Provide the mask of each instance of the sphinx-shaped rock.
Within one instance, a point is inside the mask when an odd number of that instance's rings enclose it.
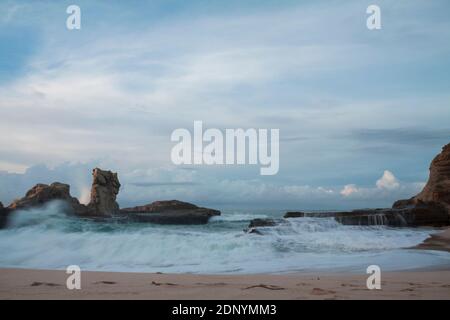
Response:
[[[105,171],[98,168],[95,168],[92,173],[93,177],[91,192],[91,199],[88,205],[89,215],[102,216],[108,216],[115,215],[120,213],[119,205],[116,201],[117,194],[119,193],[120,185],[117,174],[110,171]]]
[[[171,200],[169,201],[156,201],[147,205],[121,209],[121,213],[126,215],[130,220],[138,222],[146,222],[160,224],[206,224],[211,217],[214,216],[220,215],[220,211],[206,208],[199,207],[193,204],[176,200]]]
[[[91,192],[91,201],[87,206],[79,203],[78,199],[70,195],[70,185],[56,182],[49,185],[45,184],[38,184],[29,190],[23,198],[14,201],[8,208],[8,213],[16,210],[32,208],[38,207],[55,200],[63,201],[66,205],[64,209],[69,213],[81,216],[111,216],[120,213],[119,206],[116,201],[116,197],[119,191],[120,184],[116,173],[95,168],[93,171],[93,180]],[[7,215],[2,215],[0,218],[2,219]]]

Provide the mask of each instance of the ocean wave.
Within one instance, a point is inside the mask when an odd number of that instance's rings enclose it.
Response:
[[[10,228],[0,231],[0,267],[44,268],[59,269],[74,264],[86,270],[134,271],[149,272],[231,273],[285,272],[302,270],[337,269],[348,270],[374,264],[383,264],[383,268],[407,268],[450,263],[450,254],[412,250],[401,250],[422,242],[428,235],[430,230],[418,229],[395,229],[379,227],[342,226],[332,219],[316,218],[286,219],[280,225],[270,228],[261,228],[262,235],[246,234],[242,230],[249,220],[258,217],[280,216],[271,212],[263,213],[251,213],[243,211],[226,212],[219,218],[204,226],[163,226],[148,224],[129,224],[98,222],[68,217],[61,213],[61,204],[54,203],[42,208],[19,212],[14,216]]]

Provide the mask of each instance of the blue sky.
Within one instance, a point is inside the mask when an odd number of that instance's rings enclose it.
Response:
[[[450,139],[450,96],[450,26],[448,1],[360,1],[194,1],[7,1],[0,2],[0,201],[7,203],[38,182],[64,181],[72,184],[74,196],[85,197],[90,181],[90,168],[97,166],[118,171],[123,184],[119,200],[122,205],[144,203],[159,199],[176,198],[207,205],[318,209],[388,206],[396,199],[411,196],[419,190],[427,178],[429,162]],[[280,172],[275,176],[261,177],[258,166],[196,167],[175,167],[170,160],[170,133],[177,128],[192,128],[194,120],[202,120],[206,128],[280,128]],[[382,30],[370,32],[366,27],[366,7],[374,2],[382,8]],[[69,32],[65,26],[67,7],[70,3],[80,5],[82,14],[82,30]]]

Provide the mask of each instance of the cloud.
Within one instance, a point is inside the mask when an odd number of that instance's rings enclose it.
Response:
[[[348,184],[350,185],[345,185],[343,189],[339,193],[345,197],[351,196],[353,194],[358,192],[359,191],[355,184]]]
[[[371,188],[375,176],[388,167],[409,181],[422,181],[427,173],[427,163],[438,151],[448,135],[448,78],[442,70],[447,70],[449,20],[439,16],[449,4],[444,1],[383,4],[383,8],[397,18],[390,20],[389,28],[377,33],[368,33],[364,23],[365,5],[353,0],[334,7],[320,2],[266,6],[236,6],[238,13],[217,8],[206,13],[191,6],[183,6],[160,14],[145,7],[145,2],[130,7],[119,3],[95,4],[91,1],[80,1],[81,9],[94,15],[95,19],[84,18],[81,33],[67,32],[59,5],[47,2],[33,3],[16,12],[10,1],[0,4],[1,12],[13,12],[14,25],[28,27],[37,43],[20,67],[26,71],[0,84],[0,169],[10,172],[0,177],[1,195],[7,199],[21,194],[38,179],[29,173],[39,171],[41,181],[66,178],[66,174],[56,168],[75,169],[65,163],[88,163],[119,171],[124,182],[119,201],[130,204],[168,197],[186,198],[192,201],[267,204],[319,207],[338,206],[344,195],[347,204],[359,201],[368,206],[388,203],[394,197],[414,191],[413,183],[403,182],[397,189]],[[202,120],[208,128],[280,128],[280,173],[270,179],[261,179],[253,167],[202,168],[194,169],[172,168],[170,160],[170,133],[176,128],[191,128],[194,120]],[[90,183],[90,164],[84,173],[74,170],[84,183],[76,183],[78,196]],[[10,29],[11,38],[23,42],[21,35]],[[342,187],[348,180],[356,183],[341,194]],[[11,45],[10,40],[0,43],[0,51]],[[35,167],[39,163],[44,163],[54,170]],[[159,8],[158,1],[151,1],[154,10]],[[408,18],[421,13],[420,21]],[[114,23],[119,13],[122,18],[120,24]]]
[[[399,182],[393,174],[393,173],[387,170],[385,170],[382,177],[376,182],[376,187],[380,189],[392,190],[397,189],[401,186]]]
[[[388,206],[392,205],[392,202],[399,199],[408,198],[416,194],[424,187],[425,183],[421,182],[405,182],[401,183],[390,170],[384,170],[383,174],[375,183],[375,187],[360,187],[355,184],[349,184],[344,186],[340,191],[340,195],[347,200],[360,200],[367,201],[371,199],[372,201],[384,199],[383,203],[389,203]]]

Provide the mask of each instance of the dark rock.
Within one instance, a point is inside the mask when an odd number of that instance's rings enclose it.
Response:
[[[383,225],[395,227],[416,227],[423,226],[438,227],[450,225],[450,219],[446,208],[440,204],[432,203],[425,203],[419,202],[415,205],[397,209],[393,208],[375,209],[362,209],[344,212],[323,212],[305,213],[303,217],[326,218],[333,218],[338,222],[345,225],[360,225],[364,226],[377,225]]]
[[[305,217],[320,218],[328,218],[333,217],[335,216],[337,212],[287,212],[284,216],[284,218],[301,218]]]
[[[335,220],[344,225],[383,225],[397,227],[416,227],[423,226],[438,227],[450,225],[450,220],[446,208],[437,204],[417,204],[417,206],[400,209],[376,209],[356,210],[349,212],[341,212],[335,213]]]
[[[248,229],[244,229],[244,232],[251,234],[263,235],[263,233],[259,230],[256,228],[246,228]]]
[[[112,216],[120,213],[119,205],[116,201],[117,194],[119,193],[120,185],[117,174],[110,171],[105,171],[95,167],[92,174],[93,178],[90,203],[88,205],[88,215],[101,216]]]
[[[147,205],[121,209],[121,213],[127,215],[131,221],[142,222],[146,222],[160,224],[206,224],[211,217],[220,215],[220,211],[206,208],[199,207],[193,204],[171,199],[170,201],[157,201]]]
[[[294,218],[305,217],[305,213],[303,212],[287,212],[284,216],[284,218]]]
[[[8,208],[4,208],[3,204],[0,201],[0,229],[6,228],[7,224],[10,211]]]
[[[266,227],[275,226],[276,224],[276,222],[272,219],[254,219],[252,220],[251,220],[249,225],[248,227],[249,229],[259,227]]]
[[[257,234],[262,235],[262,232],[256,228],[263,227],[269,227],[276,226],[278,222],[272,219],[262,219],[258,218],[250,221],[250,223],[247,228],[246,227],[243,231],[247,233],[253,233]]]
[[[36,185],[26,193],[25,197],[14,201],[8,208],[10,211],[39,207],[51,201],[57,200],[61,200],[68,204],[67,209],[70,213],[79,214],[86,214],[87,209],[84,205],[80,204],[78,200],[70,195],[70,186],[66,184],[55,182],[50,185],[42,184],[38,184]]]

